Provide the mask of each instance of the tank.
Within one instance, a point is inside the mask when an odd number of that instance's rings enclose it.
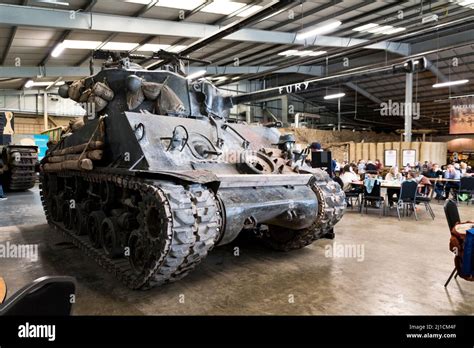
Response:
[[[61,87],[59,95],[84,103],[88,115],[71,124],[58,141],[51,141],[46,155],[41,164],[41,198],[48,222],[86,254],[132,289],[147,289],[184,278],[215,247],[230,243],[243,231],[248,231],[270,248],[281,251],[300,249],[321,238],[333,238],[333,226],[342,218],[345,207],[345,196],[341,188],[323,170],[310,168],[305,162],[309,149],[296,150],[293,135],[281,134],[275,127],[230,123],[228,119],[234,100],[205,79],[191,80],[182,75],[177,67],[156,71],[145,70],[128,59],[115,57],[107,62],[102,70],[95,75]]]
[[[37,146],[31,145],[18,145],[12,144],[13,124],[13,114],[10,112],[0,112],[0,156],[1,160],[0,167],[0,181],[5,189],[11,191],[24,191],[34,187],[37,178],[36,169],[38,162],[38,150]]]

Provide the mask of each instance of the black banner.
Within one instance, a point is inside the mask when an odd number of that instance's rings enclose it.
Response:
[[[474,317],[462,316],[431,316],[427,317],[411,316],[324,316],[302,317],[283,316],[277,317],[266,316],[236,317],[193,317],[85,317],[49,318],[0,317],[0,348],[30,345],[40,346],[77,344],[81,346],[94,344],[105,345],[116,345],[123,344],[136,346],[140,345],[153,344],[157,346],[183,344],[250,344],[267,345],[283,344],[291,346],[299,344],[356,344],[425,345],[474,346]]]

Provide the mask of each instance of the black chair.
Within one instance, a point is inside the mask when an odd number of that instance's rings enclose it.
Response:
[[[431,216],[433,220],[435,219],[435,215],[430,204],[431,202],[431,197],[430,199],[431,193],[432,192],[429,192],[425,195],[416,195],[415,198],[415,204],[419,204],[418,203],[424,204],[426,210]]]
[[[359,206],[360,202],[359,197],[360,196],[360,192],[352,191],[349,191],[345,192],[346,201],[349,205],[350,202],[351,211],[353,208],[353,198],[356,198],[356,202]],[[344,184],[341,178],[337,176],[332,179],[340,185],[342,189],[344,188]]]
[[[385,208],[384,199],[381,195],[381,184],[379,180],[375,179],[371,179],[371,180],[375,180],[374,184],[370,193],[367,191],[367,188],[364,184],[364,189],[360,206],[359,210],[361,214],[363,210],[364,205],[367,213],[368,213],[368,208],[367,203],[369,202],[373,204],[377,204],[377,202],[380,206],[380,215],[382,215],[384,211]]]
[[[74,278],[66,276],[56,276],[54,277],[43,277],[36,280],[32,283],[26,286],[17,292],[0,305],[0,316],[70,316],[76,289],[76,282]]]
[[[474,177],[462,177],[460,180],[460,186],[456,196],[458,205],[459,203],[459,195],[462,194],[469,194],[471,198],[467,200],[467,204],[469,204],[469,202],[472,198],[474,194]]]
[[[454,227],[457,224],[461,222],[459,213],[457,205],[453,200],[449,200],[444,204],[444,209],[446,217],[450,232],[451,234],[451,231]],[[447,287],[453,276],[457,277],[457,273],[456,266],[451,273],[449,277],[444,286]]]
[[[416,221],[418,218],[416,211],[416,204],[415,197],[417,193],[418,182],[409,180],[411,181],[404,181],[401,185],[401,187],[398,201],[397,202],[397,213],[399,220],[401,220],[400,209],[402,209],[402,214],[403,216],[406,210],[408,216],[409,207],[411,207],[414,213]]]

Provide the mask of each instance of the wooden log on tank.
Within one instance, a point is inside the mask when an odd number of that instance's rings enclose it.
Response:
[[[47,163],[43,165],[43,170],[47,172],[55,172],[65,170],[92,170],[93,168],[93,164],[91,160],[89,159],[84,159],[80,160],[70,160],[57,163]]]
[[[102,141],[93,141],[88,144],[87,143],[73,146],[64,148],[64,149],[53,151],[51,155],[54,156],[60,156],[70,154],[74,154],[81,153],[87,146],[87,150],[93,150],[100,149],[104,146]]]
[[[48,162],[53,163],[57,163],[69,160],[79,160],[81,155],[82,154],[70,154],[68,155],[56,156],[52,156],[47,158]],[[93,151],[88,151],[84,153],[83,158],[88,158],[92,160],[101,160],[103,155],[103,151],[101,150],[91,150]]]

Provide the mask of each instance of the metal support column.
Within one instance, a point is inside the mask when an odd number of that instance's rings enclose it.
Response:
[[[340,133],[341,129],[341,108],[340,99],[342,98],[338,98],[338,120],[337,129]]]
[[[289,108],[288,101],[288,97],[286,96],[282,96],[281,101],[282,120],[283,125],[286,126],[288,125],[288,106]]]
[[[43,95],[43,102],[44,120],[44,128],[45,132],[49,127],[48,126],[48,94],[46,91]]]
[[[405,121],[404,126],[405,142],[411,142],[412,138],[412,112],[413,90],[413,73],[406,73],[405,97],[405,106],[404,111]]]

